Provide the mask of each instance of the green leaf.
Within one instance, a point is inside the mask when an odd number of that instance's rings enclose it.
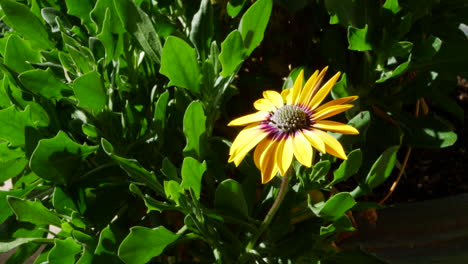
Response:
[[[125,172],[133,179],[138,182],[144,183],[150,188],[160,194],[164,194],[163,188],[156,178],[155,175],[149,172],[144,168],[140,165],[138,161],[134,159],[128,159],[115,155],[113,147],[106,139],[102,138],[101,141],[101,145],[106,154],[116,161]]]
[[[70,215],[72,211],[74,211],[78,212],[78,210],[73,200],[69,195],[65,193],[64,189],[62,187],[56,186],[54,190],[53,196],[52,203],[54,207],[57,212],[63,214]]]
[[[164,133],[166,125],[166,121],[167,117],[166,116],[167,108],[169,100],[169,91],[164,91],[166,92],[162,93],[155,104],[155,108],[153,121],[156,128],[157,133],[158,137],[162,137]]]
[[[55,239],[55,245],[51,250],[48,256],[48,263],[52,264],[75,263],[75,255],[81,252],[81,245],[76,242],[70,236],[64,240]]]
[[[215,195],[215,199],[214,204],[216,209],[221,211],[229,215],[245,219],[248,219],[248,208],[242,189],[242,185],[236,181],[231,179],[227,179],[220,183],[216,190]]]
[[[30,63],[39,63],[41,56],[40,51],[31,47],[30,42],[22,39],[16,35],[10,35],[7,40],[5,48],[5,54],[4,63],[8,66],[15,71],[20,73],[27,70],[33,69]]]
[[[185,189],[192,189],[194,193],[196,198],[200,198],[201,188],[201,183],[202,177],[206,169],[206,162],[201,163],[191,157],[186,157],[183,162],[181,172],[182,170],[182,181],[180,186]]]
[[[318,215],[328,221],[335,221],[344,215],[344,213],[353,207],[356,203],[350,193],[344,192],[336,194],[326,201],[322,208],[318,211]]]
[[[184,190],[177,181],[171,180],[169,181],[164,181],[164,191],[167,198],[173,201],[179,206],[180,204],[180,199],[181,195],[184,195]]]
[[[241,33],[245,48],[246,48],[246,55],[249,56],[253,51],[261,42],[263,39],[266,28],[271,14],[272,6],[272,0],[258,0],[245,12],[240,21],[238,29]]]
[[[30,119],[30,108],[28,107],[23,111],[18,111],[14,105],[13,105],[5,109],[0,109],[0,119],[1,123],[0,130],[0,138],[10,142],[11,146],[20,146],[25,144],[25,129],[29,127],[35,127],[35,126]]]
[[[241,11],[245,5],[246,4],[246,0],[230,0],[227,5],[226,8],[228,15],[232,18],[236,17]]]
[[[117,226],[112,225],[108,225],[100,232],[98,244],[95,250],[93,259],[95,263],[118,264],[123,262],[118,258],[117,254],[120,243],[123,239],[123,233],[118,231]]]
[[[392,45],[390,52],[392,56],[395,56],[405,58],[409,55],[413,47],[413,43],[409,41],[399,41]]]
[[[362,162],[362,153],[360,149],[355,149],[357,150],[354,150],[348,154],[348,159],[342,162],[342,163],[338,169],[334,171],[334,177],[333,181],[328,185],[331,186],[339,182],[347,180],[347,179],[355,174],[356,174],[360,167]]]
[[[245,58],[246,50],[243,43],[241,34],[238,30],[234,30],[228,35],[221,45],[221,52],[219,56],[219,59],[222,65],[222,69],[221,76],[226,77],[230,75],[235,72],[235,71]]]
[[[330,161],[326,160],[316,163],[312,168],[312,171],[309,176],[310,181],[312,182],[316,182],[324,180],[330,169],[331,165]]]
[[[33,70],[26,71],[19,75],[19,79],[24,86],[31,91],[36,94],[38,94],[48,99],[59,99],[63,97],[63,92],[71,89],[65,84],[56,79],[54,75],[50,69],[45,70],[35,69]]]
[[[0,242],[0,253],[5,253],[13,249],[25,244],[32,242],[43,243],[47,243],[53,241],[53,239],[41,238],[16,238],[15,240],[6,242]]]
[[[147,208],[147,212],[153,211],[157,211],[161,212],[164,210],[174,210],[178,209],[174,206],[167,203],[156,200],[148,195],[144,195],[140,189],[139,190],[138,186],[132,183],[129,187],[130,191],[140,197],[144,202]],[[166,185],[165,186],[166,195],[168,195]]]
[[[97,26],[99,32],[102,32],[103,28],[102,29],[105,18],[107,10],[111,11],[110,12],[110,27],[109,29],[111,33],[117,34],[121,34],[126,32],[123,20],[121,19],[117,9],[116,4],[127,0],[111,0],[113,1],[105,0],[98,0],[90,14],[90,16]]]
[[[178,176],[177,169],[167,157],[166,157],[163,159],[161,171],[169,180],[172,180],[180,182],[180,177]]]
[[[111,27],[111,11],[108,9],[106,9],[104,18],[101,32],[96,36],[102,43],[104,45],[105,51],[105,64],[107,65],[111,62],[115,55],[114,53],[115,49],[114,37],[110,29]]]
[[[84,24],[88,26],[94,25],[91,20],[90,15],[91,12],[94,4],[92,0],[65,0],[65,1],[67,8],[67,13],[71,15],[75,16],[81,19],[83,23]],[[95,30],[95,28],[92,29]]]
[[[95,114],[99,113],[106,108],[107,102],[107,97],[106,92],[100,75],[97,71],[93,71],[81,76],[74,80],[73,85],[73,89],[76,96],[78,100],[78,105],[82,107],[90,109]]]
[[[200,82],[201,78],[200,71],[195,50],[189,46],[186,42],[179,38],[170,35],[166,40],[162,53],[160,73],[168,77],[170,81],[168,85],[180,86],[189,90],[195,94],[200,94]]]
[[[162,226],[153,229],[137,226],[131,228],[130,234],[123,240],[119,248],[118,253],[119,257],[127,264],[142,264],[147,263],[152,258],[161,254],[167,246],[176,240],[179,236],[173,233]]]
[[[376,83],[381,83],[386,81],[392,78],[398,77],[399,76],[408,70],[411,60],[411,56],[410,54],[407,61],[398,65],[394,70],[382,71],[380,79],[377,80]]]
[[[399,5],[398,0],[386,0],[383,6],[384,9],[390,10],[393,14],[397,14],[401,9],[401,7]]]
[[[186,137],[187,143],[183,151],[186,156],[191,156],[200,159],[203,157],[204,151],[205,138],[206,126],[206,117],[202,106],[200,102],[194,101],[188,106],[184,116],[183,123],[184,125],[183,130]]]
[[[206,58],[206,51],[209,49],[212,38],[214,31],[213,14],[213,10],[212,5],[210,0],[202,0],[200,4],[200,8],[194,15],[191,22],[190,39],[195,46],[201,59]]]
[[[320,235],[323,236],[328,236],[333,233],[337,233],[345,231],[352,231],[356,230],[353,226],[352,222],[350,220],[347,215],[343,215],[338,219],[335,222],[331,223],[327,226],[322,226],[320,229]]]
[[[348,28],[348,40],[349,44],[348,49],[350,50],[361,51],[365,51],[372,50],[372,46],[369,41],[367,32],[368,30],[368,25],[366,24],[364,28],[361,29],[350,26]]]
[[[82,165],[82,161],[89,155],[98,149],[98,146],[81,145],[75,142],[63,131],[59,131],[57,135],[53,138],[40,140],[31,157],[30,164],[31,169],[41,178],[62,184],[70,183],[77,179],[77,171]]]
[[[18,221],[29,222],[38,225],[53,225],[59,227],[61,224],[61,220],[57,216],[57,215],[48,210],[40,201],[33,201],[25,200],[11,196],[7,196],[8,203],[14,212],[16,216]]]
[[[30,40],[34,43],[37,47],[45,49],[51,49],[54,47],[54,43],[48,39],[48,33],[45,28],[41,21],[30,11],[28,7],[15,1],[9,0],[0,0],[0,4],[5,15],[8,21],[8,25],[10,26],[18,32],[24,37]]]
[[[159,37],[150,19],[147,14],[138,7],[133,1],[127,0],[114,0],[116,10],[119,17],[125,26],[126,30],[135,37],[145,53],[150,59],[159,64],[161,61],[161,54],[162,46],[160,42]]]
[[[25,157],[25,152],[18,148],[14,149],[8,147],[8,143],[4,142],[5,143],[0,143],[0,182],[4,182],[9,179],[18,176],[24,169],[28,163],[28,161]]]
[[[450,124],[449,124],[438,116],[430,114],[425,116],[416,118],[412,116],[406,115],[405,116],[399,115],[399,120],[405,132],[406,137],[403,139],[413,147],[420,148],[442,148],[452,146],[457,140],[457,136]]]

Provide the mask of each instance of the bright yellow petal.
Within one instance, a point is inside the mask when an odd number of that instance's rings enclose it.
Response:
[[[254,102],[254,106],[257,110],[261,111],[265,111],[270,112],[274,111],[277,109],[273,103],[269,100],[264,98],[260,98],[262,99],[259,99]]]
[[[293,140],[293,147],[294,155],[298,161],[302,164],[307,167],[311,167],[312,163],[313,155],[313,150],[311,146],[311,145],[302,132],[299,132],[294,135],[292,142]]]
[[[281,92],[281,96],[282,96],[284,102],[286,102],[286,104],[292,104],[292,89],[290,88],[288,89],[286,89]]]
[[[237,150],[247,143],[246,141],[251,139],[250,138],[250,137],[255,136],[259,134],[264,133],[260,126],[257,124],[253,124],[246,126],[237,136],[233,142],[230,149],[229,155],[230,155],[234,154]]]
[[[346,161],[347,157],[341,144],[332,136],[327,133],[317,129],[313,131],[325,142],[326,148],[326,152],[334,156],[342,159]]]
[[[313,97],[308,106],[312,110],[313,110],[318,107],[318,106],[325,98],[329,93],[336,82],[340,76],[341,72],[338,72],[326,83],[320,89]]]
[[[295,104],[299,101],[300,94],[303,86],[304,75],[304,71],[302,70],[301,70],[294,83],[294,85],[292,89],[292,103]]]
[[[263,153],[265,153],[267,148],[272,144],[272,140],[270,138],[266,137],[258,144],[254,152],[254,162],[257,168],[260,169],[261,167],[261,158]]]
[[[314,133],[315,131],[314,129],[313,131],[307,130],[303,130],[302,132],[311,145],[316,149],[322,153],[326,153],[325,143],[324,142],[318,135]]]
[[[306,100],[309,98],[309,94],[312,92],[312,89],[316,83],[319,72],[317,69],[312,76],[308,79],[304,87],[301,92],[298,103],[306,105],[308,101]]]
[[[258,122],[266,119],[266,118],[269,114],[269,113],[265,111],[261,111],[256,113],[240,117],[231,121],[228,125],[229,126],[242,126],[247,125],[251,123]]]
[[[309,90],[306,97],[302,102],[303,104],[308,106],[310,102],[315,95],[318,91],[322,84],[324,78],[327,72],[328,68],[328,66],[321,70],[319,74],[315,80],[311,80],[311,83],[305,85],[309,85],[311,87],[307,89]]]
[[[267,99],[273,103],[273,105],[277,107],[278,108],[282,107],[284,104],[283,99],[279,93],[275,91],[271,90],[268,90],[263,92],[263,96]]]
[[[248,153],[251,150],[261,141],[269,134],[262,132],[260,133],[259,133],[248,135],[251,136],[249,141],[245,141],[245,144],[241,147],[238,148],[232,155],[233,160],[236,166],[238,166]]]
[[[291,138],[290,136],[285,139],[279,140],[278,147],[276,150],[276,162],[278,165],[281,175],[284,176],[286,172],[289,168],[292,162],[293,157],[293,153],[292,136]]]
[[[316,128],[333,132],[337,132],[343,134],[349,134],[354,135],[359,134],[359,131],[355,128],[349,125],[333,121],[325,120],[321,120],[316,122],[312,127]]]
[[[260,159],[261,168],[262,180],[262,184],[265,184],[269,182],[276,175],[278,171],[278,167],[276,163],[275,156],[276,151],[278,144],[276,141],[272,141],[270,145],[266,148]]]
[[[353,105],[347,104],[343,105],[334,105],[324,109],[314,114],[313,115],[313,120],[316,122],[320,120],[325,119],[332,116],[336,115],[345,111],[353,107]]]
[[[345,97],[333,100],[330,101],[322,105],[315,109],[315,112],[318,112],[324,109],[325,108],[335,105],[347,104],[347,103],[355,101],[357,98],[358,100],[358,96],[348,96],[350,97]]]

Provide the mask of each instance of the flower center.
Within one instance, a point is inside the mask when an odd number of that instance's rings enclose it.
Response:
[[[306,128],[310,125],[310,121],[309,116],[303,109],[295,105],[285,105],[274,112],[269,119],[269,123],[277,128],[282,132],[287,132],[287,133],[296,131],[300,129]]]

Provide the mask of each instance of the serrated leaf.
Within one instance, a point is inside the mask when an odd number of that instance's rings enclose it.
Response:
[[[186,157],[183,162],[181,172],[182,170],[182,181],[180,185],[183,188],[188,190],[189,189],[193,190],[196,198],[200,198],[201,188],[201,183],[202,177],[206,169],[206,162],[201,163],[191,157]]]
[[[81,76],[74,80],[73,85],[73,90],[78,100],[78,105],[82,107],[90,109],[95,115],[105,109],[107,104],[107,97],[106,92],[100,75],[97,71],[93,71]]]
[[[30,63],[39,63],[41,55],[39,50],[35,49],[31,47],[30,42],[22,39],[16,35],[10,35],[7,40],[6,43],[4,55],[4,63],[8,66],[15,71],[20,73],[24,71],[33,69]]]
[[[80,18],[85,25],[92,27],[93,31],[96,30],[91,20],[90,15],[91,12],[94,4],[92,0],[65,0],[65,1],[67,8],[67,13],[76,17]]]
[[[99,240],[95,250],[93,260],[97,263],[101,263],[118,264],[123,262],[117,257],[118,248],[120,244],[124,237],[123,232],[119,230],[117,226],[110,224],[101,231],[99,235]]]
[[[333,181],[329,184],[330,186],[342,181],[344,181],[355,174],[359,169],[361,165],[362,161],[362,153],[360,149],[358,149],[351,151],[348,155],[348,159],[342,162],[338,169],[334,171],[334,177]]]
[[[246,49],[246,55],[249,56],[253,51],[261,42],[263,39],[266,28],[271,14],[272,6],[272,0],[258,0],[245,12],[240,21],[238,29],[242,36],[243,42]]]
[[[9,179],[18,176],[24,169],[28,163],[28,161],[25,157],[25,153],[19,148],[9,148],[8,143],[4,142],[5,143],[0,143],[0,182],[4,182]]]
[[[119,248],[118,253],[119,257],[127,264],[143,264],[148,262],[152,258],[161,254],[167,246],[176,240],[179,236],[173,233],[162,226],[152,229],[139,226],[131,228],[130,234],[123,240]]]
[[[368,25],[366,24],[364,28],[361,29],[351,26],[348,27],[348,42],[349,44],[348,49],[350,50],[361,51],[365,51],[372,50],[372,46],[368,38]]]
[[[89,155],[98,149],[98,146],[94,146],[82,145],[75,142],[63,131],[59,131],[57,135],[53,138],[40,140],[31,157],[30,164],[31,169],[40,177],[61,184],[70,183],[76,179],[75,175],[83,160]]]
[[[81,245],[74,241],[73,238],[69,237],[64,240],[55,239],[55,244],[48,255],[48,263],[52,264],[75,263],[75,255],[81,252]]]
[[[228,35],[221,45],[221,52],[219,55],[219,59],[222,65],[222,69],[221,76],[227,77],[228,76],[235,72],[235,71],[245,58],[246,50],[243,43],[241,34],[238,30],[234,30]]]
[[[59,217],[54,213],[50,211],[39,201],[33,201],[25,200],[11,196],[7,196],[8,203],[14,212],[16,216],[19,221],[28,222],[38,225],[54,225],[59,227],[61,225],[61,221]]]
[[[13,146],[20,146],[25,144],[25,134],[24,132],[27,127],[35,127],[35,126],[30,119],[30,111],[28,106],[24,111],[18,111],[15,106],[11,106],[7,108],[0,110],[0,120],[2,125],[0,127],[0,138],[9,142]]]
[[[210,45],[214,31],[213,14],[213,10],[212,5],[210,0],[202,0],[200,4],[200,8],[194,15],[191,22],[190,39],[195,46],[197,50],[199,55],[202,60],[206,58],[206,53],[210,46]]]
[[[227,3],[226,10],[227,12],[230,17],[233,18],[237,16],[241,11],[245,5],[246,4],[246,0],[231,0]]]
[[[383,6],[383,8],[384,8],[391,11],[393,14],[397,14],[401,9],[401,7],[399,5],[398,0],[386,0]]]
[[[53,241],[53,239],[41,238],[16,238],[15,240],[6,242],[0,242],[0,253],[5,253],[13,249],[25,244],[32,242],[43,243],[47,243]]]
[[[228,179],[220,183],[216,190],[215,195],[215,199],[214,204],[216,209],[221,211],[229,215],[239,218],[248,219],[248,208],[242,189],[242,185],[236,181],[231,179]]]
[[[166,40],[162,53],[160,73],[168,77],[170,81],[168,85],[180,86],[187,89],[193,93],[198,95],[200,92],[200,84],[201,76],[196,54],[195,50],[189,46],[186,42],[179,38],[170,35]]]
[[[50,69],[46,70],[35,69],[21,73],[18,78],[24,86],[32,92],[40,95],[48,99],[62,99],[64,92],[71,90],[67,85],[60,81],[56,79],[54,75]]]

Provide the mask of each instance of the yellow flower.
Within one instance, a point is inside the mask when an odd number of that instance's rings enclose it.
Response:
[[[320,106],[322,102],[329,93],[341,74],[336,74],[321,87],[322,82],[327,70],[327,66],[320,72],[316,71],[303,86],[304,75],[302,70],[292,88],[284,90],[280,93],[270,90],[262,92],[264,97],[254,102],[254,106],[259,112],[238,118],[230,122],[227,126],[246,126],[238,135],[231,145],[229,162],[234,162],[237,167],[251,149],[256,146],[254,154],[254,162],[262,174],[262,183],[268,183],[279,171],[282,176],[287,172],[293,160],[293,156],[304,166],[311,167],[313,158],[313,147],[322,153],[327,153],[342,159],[348,159],[341,144],[335,138],[324,131],[338,132],[344,134],[359,134],[358,130],[351,126],[337,122],[324,119],[343,112],[353,107],[349,102],[356,100],[358,96],[352,96],[333,100]]]

